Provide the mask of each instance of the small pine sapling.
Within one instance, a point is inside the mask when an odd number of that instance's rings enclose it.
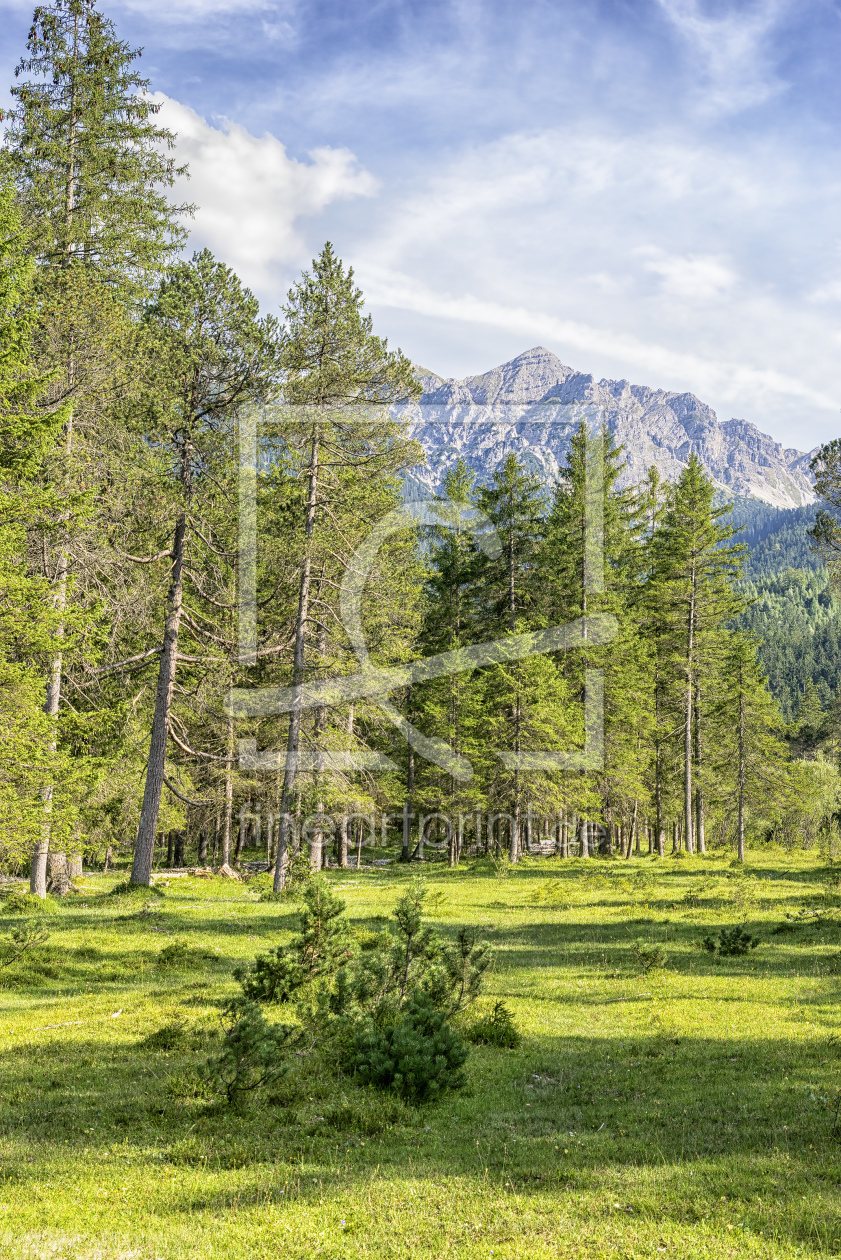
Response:
[[[344,918],[345,904],[333,891],[326,879],[318,876],[306,886],[303,893],[304,907],[301,916],[301,929],[294,945],[306,981],[322,976],[334,974],[340,965],[348,960],[352,951],[352,940],[347,923]]]
[[[638,963],[644,973],[664,967],[668,959],[667,953],[658,945],[647,945],[639,941],[634,944],[634,953]]]
[[[703,947],[712,954],[717,953],[721,956],[741,956],[757,948],[761,942],[759,938],[751,936],[741,926],[737,925],[730,929],[723,928],[719,935],[719,941],[715,942],[710,934],[705,936],[701,942]]]
[[[217,1094],[224,1094],[229,1104],[237,1105],[245,1094],[275,1082],[289,1071],[290,1063],[285,1053],[296,1033],[294,1028],[268,1023],[259,1004],[247,1000],[229,1004],[223,1017],[224,1041],[220,1054],[208,1060],[202,1075]]]
[[[466,1039],[477,1044],[491,1045],[500,1048],[516,1049],[521,1041],[521,1035],[516,1027],[513,1015],[510,1010],[502,1000],[497,1000],[491,1013],[475,1021],[465,1032]]]
[[[235,968],[233,975],[241,986],[245,997],[252,1001],[267,1003],[281,1003],[289,1001],[293,993],[299,989],[304,981],[304,971],[301,965],[284,946],[279,946],[264,954],[258,955],[250,965]]]
[[[437,1011],[428,995],[416,994],[408,1000],[396,1023],[384,1030],[371,1023],[355,1040],[352,1066],[361,1082],[394,1091],[404,1098],[417,1103],[433,1101],[446,1091],[463,1087],[465,1079],[462,1069],[468,1055],[468,1050],[459,1034],[452,1028],[443,1012]]]

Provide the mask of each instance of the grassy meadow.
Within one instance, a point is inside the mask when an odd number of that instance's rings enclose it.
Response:
[[[520,1049],[472,1048],[466,1090],[423,1108],[328,1077],[312,1063],[236,1111],[195,1095],[193,1071],[218,1041],[220,1003],[235,991],[233,966],[292,934],[296,903],[259,901],[261,880],[162,878],[155,893],[113,894],[119,876],[85,876],[79,893],[38,916],[50,938],[0,973],[0,1257],[88,1260],[263,1260],[458,1258],[631,1257],[841,1257],[841,1144],[834,1132],[841,1077],[841,876],[816,853],[751,853],[745,871],[730,866],[730,855],[675,859],[528,859],[502,878],[489,863],[426,867],[428,915],[444,935],[473,923],[496,945],[496,960],[481,1005],[504,996],[524,1037]],[[394,867],[330,872],[356,927],[378,928],[415,871]],[[711,956],[699,941],[737,923],[762,940],[758,948],[738,957]],[[30,921],[0,902],[0,935]]]

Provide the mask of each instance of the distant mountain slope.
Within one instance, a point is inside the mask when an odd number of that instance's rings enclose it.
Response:
[[[600,380],[568,367],[547,350],[539,346],[482,375],[449,381],[418,367],[416,371],[425,391],[419,403],[400,410],[411,419],[413,433],[426,450],[428,466],[414,470],[407,479],[408,497],[424,497],[439,487],[445,471],[461,454],[483,481],[510,450],[551,485],[563,460],[572,431],[584,407],[593,415],[598,407],[626,454],[625,484],[639,482],[653,464],[668,481],[676,481],[691,452],[698,455],[718,489],[729,496],[753,497],[779,508],[801,507],[815,501],[809,470],[810,453],[784,448],[748,421],[733,419],[720,424],[713,410],[693,395],[631,385],[626,381]]]

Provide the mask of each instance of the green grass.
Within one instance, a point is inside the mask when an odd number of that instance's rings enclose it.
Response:
[[[0,973],[0,1256],[107,1260],[385,1258],[706,1257],[841,1256],[841,1144],[833,1138],[834,1105],[841,1080],[841,893],[817,855],[752,854],[744,877],[724,859],[528,860],[504,879],[481,865],[427,869],[432,919],[445,934],[464,922],[480,925],[498,951],[483,1007],[504,996],[525,1039],[519,1050],[471,1049],[468,1090],[424,1109],[326,1077],[314,1064],[242,1110],[215,1109],[191,1093],[191,1071],[213,1047],[221,1001],[234,992],[233,966],[292,933],[295,904],[259,902],[256,884],[174,878],[160,895],[109,895],[118,877],[85,877],[84,891],[44,919],[50,941]],[[399,896],[409,872],[395,868],[332,874],[358,927],[376,928]],[[761,938],[760,948],[743,957],[714,957],[699,947],[702,936],[739,923]],[[0,906],[0,936],[28,920]],[[643,959],[668,957],[645,972]]]

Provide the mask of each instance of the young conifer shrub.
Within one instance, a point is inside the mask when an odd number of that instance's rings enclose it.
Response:
[[[430,998],[420,993],[409,999],[395,1024],[382,1030],[372,1021],[354,1042],[351,1066],[361,1082],[393,1091],[407,1100],[419,1103],[433,1101],[446,1091],[463,1087],[465,1079],[462,1069],[468,1055],[468,1050],[459,1034],[450,1025],[444,1012],[436,1010]]]
[[[269,1024],[258,1002],[246,1001],[230,1003],[223,1021],[224,1039],[221,1053],[209,1059],[201,1074],[213,1092],[224,1096],[229,1104],[238,1104],[245,1094],[274,1083],[289,1071],[290,1061],[285,1053],[297,1030],[288,1026]]]

